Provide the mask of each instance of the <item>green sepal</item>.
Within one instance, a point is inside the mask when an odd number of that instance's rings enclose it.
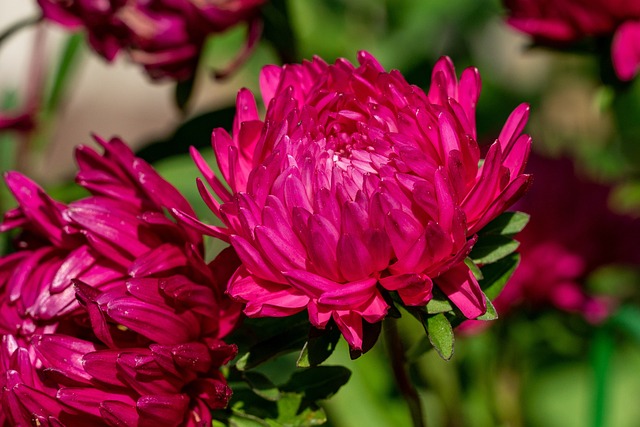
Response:
[[[488,264],[493,263],[501,259],[514,252],[519,247],[519,242],[511,238],[504,235],[498,235],[490,234],[480,236],[477,243],[474,246],[469,256],[474,263],[479,264]]]
[[[475,264],[471,258],[467,257],[464,261],[466,266],[470,269],[474,276],[478,281],[483,279],[483,274],[480,268],[477,264]]]
[[[489,298],[485,295],[485,300],[487,309],[485,313],[482,315],[476,318],[476,320],[489,321],[494,320],[498,318],[498,314],[494,306]]]
[[[443,312],[435,315],[424,315],[422,321],[430,342],[442,359],[448,360],[452,357],[454,349],[454,337],[452,325]]]
[[[432,291],[433,295],[431,300],[427,303],[426,308],[426,312],[429,314],[435,314],[449,312],[454,309],[451,303],[447,297],[435,286]]]
[[[485,265],[481,269],[484,278],[479,281],[479,285],[489,300],[494,300],[500,293],[517,267],[520,261],[520,254],[516,253],[512,253],[498,261],[494,263]]]
[[[504,212],[485,226],[478,234],[481,236],[490,235],[512,236],[522,231],[529,221],[530,219],[530,215],[523,212]]]
[[[524,229],[530,218],[528,214],[521,212],[504,212],[488,224],[478,232],[478,241],[474,246],[469,258],[475,263],[480,265],[493,263],[501,259],[514,252],[519,247],[519,242],[512,239],[513,236]]]

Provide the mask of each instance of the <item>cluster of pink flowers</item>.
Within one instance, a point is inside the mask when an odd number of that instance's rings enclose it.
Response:
[[[528,106],[523,104],[513,112],[481,165],[475,125],[475,109],[481,89],[477,70],[469,67],[458,80],[451,60],[443,57],[434,67],[429,93],[407,83],[398,71],[386,72],[371,54],[359,52],[358,67],[341,58],[332,66],[317,58],[301,64],[264,67],[259,81],[266,110],[265,120],[260,120],[253,95],[246,90],[239,91],[232,137],[223,129],[214,130],[212,141],[218,164],[230,191],[194,150],[194,159],[216,196],[199,183],[204,200],[224,224],[223,228],[199,224],[184,213],[180,216],[203,232],[230,242],[242,262],[228,284],[229,295],[246,304],[245,313],[251,317],[287,316],[307,309],[310,322],[317,328],[324,328],[332,318],[352,348],[362,350],[364,322],[377,323],[386,316],[389,306],[384,294],[394,291],[407,306],[424,306],[431,300],[433,286],[439,287],[467,318],[476,318],[486,312],[486,301],[477,281],[464,261],[476,241],[475,233],[509,206],[526,190],[531,178],[523,172],[532,139],[521,133],[528,117]]]
[[[583,314],[588,321],[597,322],[605,318],[612,308],[612,299],[590,295],[584,287],[585,278],[598,268],[612,263],[640,265],[640,253],[637,249],[637,237],[640,233],[640,220],[612,212],[608,207],[609,187],[577,177],[571,162],[566,159],[556,160],[533,156],[527,169],[536,176],[536,184],[515,207],[531,214],[530,224],[518,236],[522,258],[520,265],[495,303],[499,313],[505,313],[521,305],[536,308],[546,305],[550,305],[562,310]]]
[[[113,60],[120,51],[126,50],[133,61],[143,66],[153,79],[166,78],[181,80],[191,77],[196,69],[201,49],[210,33],[219,33],[244,22],[248,23],[249,27],[245,50],[239,54],[238,61],[242,60],[252,49],[259,38],[261,25],[258,15],[259,8],[266,0],[232,0],[214,1],[168,0],[137,0],[133,1],[117,0],[91,1],[71,0],[37,0],[45,17],[69,28],[85,28],[92,48],[109,61]]]
[[[622,80],[630,80],[640,71],[640,3],[626,0],[503,0],[509,12],[508,23],[519,30],[532,35],[538,42],[545,43],[560,44],[572,42],[591,36],[612,36],[611,56],[616,74]]]
[[[522,196],[531,179],[523,172],[532,140],[522,132],[528,117],[528,105],[516,107],[483,160],[476,140],[475,107],[481,90],[478,71],[470,67],[457,78],[452,62],[444,57],[435,65],[428,93],[408,84],[398,71],[386,72],[371,54],[360,52],[358,67],[341,58],[331,66],[319,59],[283,67],[267,66],[260,75],[261,92],[267,107],[265,120],[260,120],[252,93],[240,90],[232,136],[220,128],[213,131],[213,147],[227,187],[194,149],[191,154],[214,194],[198,179],[199,192],[223,226],[202,224],[185,198],[118,139],[107,141],[97,138],[104,155],[84,146],[77,149],[78,183],[92,195],[67,204],[55,201],[33,182],[17,172],[6,173],[6,181],[19,206],[6,213],[0,232],[16,230],[15,252],[0,258],[0,384],[0,425],[87,426],[143,425],[176,426],[212,425],[212,411],[227,406],[231,393],[219,368],[233,358],[237,349],[221,340],[236,326],[242,310],[251,317],[284,317],[306,310],[311,324],[321,329],[334,322],[353,350],[362,350],[366,325],[380,322],[387,314],[392,291],[407,306],[423,307],[432,299],[434,286],[440,289],[467,318],[473,319],[486,312],[486,298],[465,261],[477,239],[477,232]],[[204,261],[203,233],[232,244],[208,264]]]
[[[104,150],[103,156],[88,147],[78,147],[76,158],[80,169],[76,181],[92,195],[67,205],[53,200],[37,185],[17,172],[6,173],[6,181],[19,205],[6,213],[0,231],[21,230],[14,240],[16,251],[0,259],[0,385],[0,425],[80,426],[93,425],[116,426],[127,425],[190,426],[211,424],[211,410],[225,407],[232,394],[218,368],[235,356],[236,348],[220,340],[234,328],[240,313],[238,306],[223,295],[224,286],[237,260],[228,250],[208,266],[203,259],[203,244],[201,236],[171,220],[164,213],[174,208],[195,215],[188,202],[146,163],[135,157],[129,148],[117,139],[109,141],[98,139]]]

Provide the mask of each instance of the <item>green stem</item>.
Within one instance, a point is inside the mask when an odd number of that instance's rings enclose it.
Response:
[[[43,19],[43,15],[37,15],[39,16],[34,16],[23,19],[19,21],[10,26],[0,34],[0,46],[8,39],[13,35],[20,30],[24,28],[35,24],[39,22]]]
[[[591,359],[594,377],[594,387],[592,421],[592,427],[604,427],[606,424],[606,412],[608,384],[608,374],[614,349],[614,345],[611,328],[604,326],[596,330],[591,349]]]
[[[400,337],[397,324],[397,320],[393,318],[386,318],[384,328],[385,340],[391,361],[392,371],[399,390],[408,405],[414,427],[426,427],[426,424],[419,396],[408,375],[407,368],[407,361],[405,355],[405,350]]]

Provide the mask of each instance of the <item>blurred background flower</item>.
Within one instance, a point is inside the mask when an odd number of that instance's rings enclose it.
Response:
[[[259,18],[259,8],[266,0],[226,0],[221,2],[201,1],[169,1],[161,0],[128,2],[119,0],[96,2],[49,0],[37,0],[45,17],[70,29],[82,28],[86,33],[91,47],[108,61],[112,61],[120,51],[126,51],[132,61],[144,67],[151,79],[169,78],[182,81],[194,76],[203,45],[209,35],[222,32],[236,25],[244,24],[248,25],[246,45],[237,57],[243,60],[253,48],[261,33],[261,24]],[[231,71],[239,65],[238,61],[224,74]]]
[[[600,37],[611,43],[610,54],[615,72],[619,79],[626,81],[633,79],[640,67],[640,5],[634,2],[598,0],[584,1],[567,0],[553,1],[523,0],[504,0],[509,14],[508,22],[515,28],[531,35],[537,43],[566,46],[589,37]]]
[[[504,314],[522,304],[532,308],[545,304],[551,304],[559,309],[582,314],[588,321],[601,322],[615,309],[615,302],[612,295],[596,295],[586,290],[586,281],[590,274],[606,265],[635,266],[640,265],[640,252],[637,247],[637,239],[640,234],[640,218],[616,213],[610,207],[611,187],[591,181],[567,158],[556,159],[532,156],[527,170],[535,176],[536,184],[514,208],[529,213],[531,219],[526,229],[519,236],[522,260],[520,265],[506,287],[496,301],[496,308]]]

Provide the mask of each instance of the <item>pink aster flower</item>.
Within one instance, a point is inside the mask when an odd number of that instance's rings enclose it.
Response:
[[[119,140],[98,140],[106,152],[102,155],[87,147],[77,149],[78,183],[93,195],[66,205],[51,199],[40,187],[16,172],[6,174],[7,185],[18,201],[18,207],[6,213],[0,231],[20,229],[15,241],[16,252],[0,258],[0,383],[0,425],[110,426],[155,424],[167,426],[211,424],[211,410],[226,406],[231,393],[218,369],[235,354],[235,348],[220,340],[236,325],[239,308],[221,293],[237,260],[230,249],[208,265],[204,262],[202,236],[173,222],[164,212],[175,208],[195,214],[183,196]]]
[[[620,79],[625,81],[633,79],[640,69],[640,6],[638,2],[622,0],[504,0],[509,13],[508,23],[518,30],[530,34],[540,43],[563,44],[594,36],[613,36],[611,52],[615,72]]]
[[[520,265],[496,302],[496,307],[501,314],[521,305],[537,308],[550,305],[565,311],[580,313],[589,321],[597,322],[606,317],[611,309],[612,301],[588,293],[584,286],[585,278],[596,269],[609,264],[640,265],[640,253],[637,249],[637,238],[640,234],[640,220],[611,212],[608,206],[610,188],[577,176],[569,159],[555,160],[536,156],[531,159],[529,170],[536,175],[536,185],[515,207],[531,214],[531,221],[518,238],[521,242],[520,251],[522,256]]]
[[[259,8],[266,0],[226,0],[222,1],[200,0],[168,0],[136,1],[112,0],[96,1],[74,0],[69,1],[55,0],[37,0],[45,17],[69,28],[83,28],[87,31],[89,42],[95,51],[109,61],[113,60],[121,50],[127,51],[134,62],[142,65],[153,79],[168,78],[183,80],[192,76],[196,69],[201,49],[209,35],[223,32],[232,27],[244,23],[248,24],[248,35],[245,47],[232,64],[232,68],[238,66],[252,50],[260,36],[261,25],[257,15]]]
[[[254,98],[248,90],[239,91],[232,137],[224,129],[214,129],[212,141],[220,170],[230,188],[229,192],[195,150],[194,159],[215,194],[211,194],[198,182],[204,200],[225,225],[220,227],[202,225],[183,214],[183,220],[208,233],[230,242],[243,263],[228,283],[228,294],[245,303],[248,316],[287,316],[307,309],[311,324],[323,329],[332,318],[353,349],[362,349],[364,324],[382,321],[389,307],[383,294],[395,290],[405,305],[424,306],[432,297],[432,286],[439,287],[468,318],[475,318],[486,312],[485,298],[464,260],[476,240],[475,233],[517,199],[527,187],[529,176],[521,174],[530,148],[531,138],[521,134],[528,115],[528,106],[520,105],[512,114],[481,165],[476,137],[475,108],[481,88],[478,73],[473,67],[464,71],[458,81],[452,62],[444,57],[436,64],[428,93],[408,84],[397,70],[387,73],[369,53],[360,52],[357,67],[342,58],[330,66],[318,58],[301,64],[264,67],[260,78],[261,92],[267,109],[264,121],[259,117]]]

